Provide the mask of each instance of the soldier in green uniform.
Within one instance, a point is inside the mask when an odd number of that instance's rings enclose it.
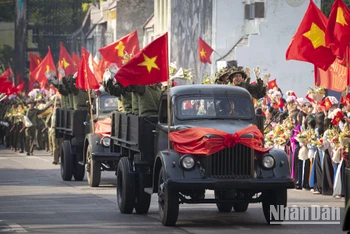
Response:
[[[132,86],[133,89],[135,93],[137,93],[138,97],[139,109],[139,115],[142,116],[151,116],[158,115],[159,103],[160,98],[162,93],[161,88],[156,84],[152,84],[154,85],[147,85],[143,86],[139,85]]]
[[[27,104],[28,102],[28,109],[26,115],[28,117],[32,124],[32,126],[25,129],[26,143],[26,151],[28,156],[31,155],[33,155],[34,145],[34,141],[37,133],[38,121],[38,115],[44,112],[50,107],[51,103],[41,110],[34,108],[35,104],[35,101],[32,99],[28,99]]]
[[[26,111],[26,107],[25,107],[23,102],[22,101],[18,101],[18,106],[16,110],[16,114],[14,116],[14,122],[16,126],[15,128],[14,135],[15,149],[19,149],[20,151],[20,153],[24,153],[25,138],[24,131],[23,116],[25,115]]]
[[[228,77],[228,79],[233,86],[236,86],[241,87],[247,89],[252,96],[256,99],[260,99],[266,95],[266,85],[265,87],[262,80],[258,78],[256,84],[250,84],[249,80],[250,80],[247,75],[243,70],[236,68],[234,68]]]
[[[69,84],[69,90],[71,91],[73,107],[74,110],[83,109],[84,109],[88,108],[87,103],[88,99],[88,95],[87,91],[85,91],[79,88],[76,88],[76,83],[75,85],[76,78],[72,77],[74,76],[69,76],[69,80],[68,78]]]
[[[46,121],[46,125],[49,131],[49,136],[50,150],[54,158],[52,163],[56,165],[59,163],[60,150],[60,146],[62,142],[62,139],[60,138],[56,138],[55,135],[56,115],[56,109],[61,107],[60,102],[58,99],[56,102],[56,105],[51,107],[52,109],[51,113],[50,114],[47,118]]]
[[[118,108],[120,112],[123,112],[129,114],[133,113],[133,107],[133,103],[137,103],[137,102],[134,96],[134,101],[132,98],[132,94],[130,88],[126,88],[121,85],[121,84],[117,82],[118,83],[113,84],[113,79],[109,79],[107,82],[103,82],[103,86],[105,90],[105,91],[114,96],[119,97],[117,98],[121,100],[118,104]],[[134,109],[135,112],[137,108],[136,109]]]

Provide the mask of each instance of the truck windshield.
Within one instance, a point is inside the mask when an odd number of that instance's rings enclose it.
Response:
[[[100,110],[103,112],[108,112],[113,111],[118,109],[117,97],[113,96],[105,95],[107,96],[101,96],[100,101]]]
[[[249,98],[237,96],[230,96],[220,97],[182,97],[178,99],[177,105],[177,109],[179,110],[177,114],[180,119],[208,119],[206,118],[215,119],[219,119],[226,118],[230,119],[243,118],[251,118],[254,112],[251,100]]]

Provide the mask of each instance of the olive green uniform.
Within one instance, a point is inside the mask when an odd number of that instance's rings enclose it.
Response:
[[[37,133],[38,121],[38,115],[46,111],[49,107],[49,106],[41,110],[35,109],[37,108],[31,109],[30,108],[27,112],[27,116],[33,125],[32,126],[25,129],[26,143],[26,149],[27,153],[33,154],[34,146],[34,141]]]
[[[136,86],[134,90],[138,95],[139,111],[139,115],[142,116],[149,116],[158,115],[159,102],[161,95],[161,89],[157,86],[151,86],[148,85],[144,86]]]
[[[266,88],[263,84],[263,81],[260,79],[258,79],[257,82],[257,84],[251,84],[248,82],[244,82],[244,81],[239,85],[237,86],[247,89],[252,96],[253,97],[256,99],[259,99],[265,96],[266,94]]]

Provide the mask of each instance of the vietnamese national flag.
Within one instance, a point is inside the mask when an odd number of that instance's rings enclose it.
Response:
[[[89,66],[88,61],[90,55],[88,51],[87,52],[85,48],[82,48],[82,58],[81,58],[77,76],[76,81],[76,87],[81,89],[85,91],[91,89],[99,89],[100,86],[97,81]]]
[[[325,32],[328,19],[319,9],[312,0],[311,0],[303,19],[302,20],[296,33],[293,37],[288,48],[286,52],[286,60],[297,60],[302,61],[309,62],[326,71],[330,65],[334,62],[335,58],[330,48],[326,46],[325,37]]]
[[[198,45],[198,49],[200,60],[203,63],[211,63],[210,57],[213,51],[213,49],[201,38],[199,38]]]
[[[169,76],[168,55],[168,35],[166,32],[164,35],[156,39],[149,44],[143,49],[136,54],[135,56],[119,69],[115,76],[118,82],[120,82],[123,86],[127,86],[135,84],[140,85],[156,84],[157,83],[167,81]]]
[[[30,60],[29,61],[30,73],[41,63],[42,59],[43,58],[41,58],[37,55],[30,52],[29,51],[29,56]]]
[[[268,89],[272,89],[276,87],[278,87],[276,81],[276,79],[272,79],[274,80],[269,81],[267,85]]]
[[[48,52],[44,59],[42,61],[35,69],[31,74],[34,80],[40,83],[41,87],[43,88],[48,81],[46,74],[50,73],[51,72],[57,73],[55,65],[52,58],[50,47],[48,48]]]
[[[6,82],[2,82],[0,86],[0,93],[6,93],[4,94],[9,95],[8,92],[9,94],[9,90],[11,90],[13,86],[13,83],[9,81],[4,81]]]
[[[333,54],[338,56],[343,57],[346,51],[347,46],[350,41],[350,11],[348,7],[344,3],[342,0],[335,0],[332,6],[327,26],[325,38],[326,38],[326,44],[330,46],[332,50]]]
[[[75,68],[74,63],[71,57],[64,46],[62,42],[60,44],[60,49],[59,58],[58,67],[64,70],[65,76],[72,75],[76,72],[77,69]]]
[[[328,97],[324,98],[319,104],[319,108],[320,107],[322,111],[326,111],[330,109],[332,106],[332,104]]]
[[[99,50],[99,51],[106,61],[113,62],[111,63],[116,63],[119,68],[123,65],[123,61],[125,53],[133,55],[137,54],[140,50],[139,45],[137,32],[135,29],[135,31],[123,37],[117,41],[100,49]]]
[[[76,53],[72,52],[72,58],[75,69],[77,70],[79,67],[80,62],[80,58]]]
[[[5,77],[9,80],[10,80],[10,78],[13,74],[12,69],[10,68],[6,69],[8,70],[4,70],[6,71],[0,76]]]
[[[36,67],[41,63],[42,59],[37,55],[30,52],[29,53],[29,91],[32,90],[33,86],[33,85],[36,81],[32,76],[32,74]]]

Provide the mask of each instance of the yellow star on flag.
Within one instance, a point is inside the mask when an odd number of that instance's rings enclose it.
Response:
[[[327,107],[331,106],[330,105],[330,104],[327,100],[325,103],[326,108]]]
[[[206,52],[203,47],[202,50],[200,52],[200,56],[202,57],[206,57]]]
[[[340,122],[340,118],[338,116],[336,119],[336,122]]]
[[[138,66],[146,66],[149,73],[151,72],[152,68],[154,68],[160,70],[156,63],[155,62],[157,58],[157,56],[153,57],[154,58],[149,58],[147,55],[143,54],[144,60],[142,63],[138,64]]]
[[[118,56],[120,57],[124,57],[124,51],[125,47],[122,41],[121,40],[115,48],[115,50],[118,50]]]
[[[40,64],[40,60],[38,58],[37,63]]]
[[[315,23],[312,23],[311,27],[309,31],[303,34],[306,37],[310,40],[314,48],[315,49],[321,46],[325,46],[325,35],[324,31],[319,28]]]
[[[338,7],[337,10],[336,22],[342,25],[342,26],[347,25],[348,25],[348,24],[345,19],[344,17],[344,13],[342,8],[340,7]]]
[[[46,73],[49,73],[50,72],[50,68],[47,64],[46,69]]]
[[[61,63],[64,69],[65,69],[69,66],[71,65],[65,60],[65,59],[64,57],[61,61]]]
[[[77,66],[76,62],[73,62],[73,65],[76,66]]]

